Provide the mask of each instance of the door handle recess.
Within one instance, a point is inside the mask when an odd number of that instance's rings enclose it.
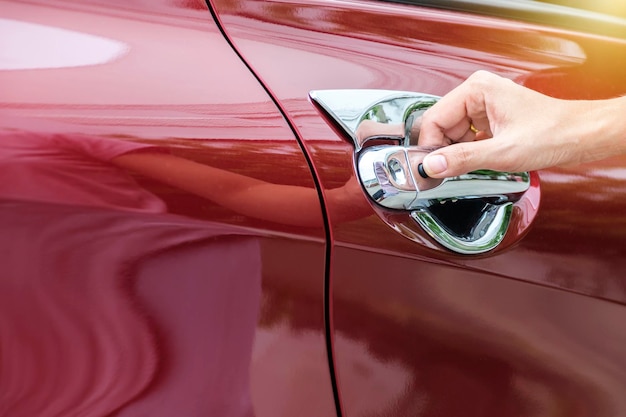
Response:
[[[530,176],[528,172],[511,173],[488,170],[481,170],[458,176],[442,179],[422,178],[417,171],[417,167],[427,153],[434,149],[419,146],[417,142],[421,117],[424,111],[436,103],[440,97],[419,93],[383,90],[320,90],[310,92],[310,98],[354,141],[357,176],[370,199],[386,209],[406,211],[413,220],[430,236],[437,242],[448,249],[461,254],[479,254],[493,249],[504,239],[511,217],[513,204],[520,199],[530,186]],[[392,144],[367,146],[371,140],[383,140]]]

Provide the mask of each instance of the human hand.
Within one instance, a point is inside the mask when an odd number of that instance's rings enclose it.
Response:
[[[454,176],[480,169],[490,169],[504,171],[524,171],[540,169],[552,166],[584,162],[603,158],[626,151],[624,143],[626,101],[621,99],[590,101],[576,101],[560,100],[546,96],[486,71],[478,71],[445,96],[423,115],[419,139],[419,146],[444,146],[425,157],[423,164],[426,173],[433,178],[440,178]]]

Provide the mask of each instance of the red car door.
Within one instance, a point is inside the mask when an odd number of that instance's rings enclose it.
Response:
[[[609,34],[586,34],[579,23],[591,21],[569,9],[556,9],[544,23],[524,23],[513,19],[514,10],[504,18],[481,15],[478,5],[466,12],[371,1],[280,1],[270,2],[211,0],[222,26],[240,54],[272,93],[302,139],[323,188],[332,241],[327,292],[335,392],[343,416],[611,416],[626,413],[626,389],[625,264],[626,213],[623,157],[581,166],[556,168],[531,174],[529,187],[515,204],[505,238],[494,250],[472,255],[456,253],[443,247],[405,212],[384,208],[369,198],[357,179],[359,153],[346,130],[308,97],[311,90],[346,89],[379,89],[417,92],[440,97],[478,69],[487,69],[555,97],[600,99],[626,93],[626,82],[622,75],[626,54],[626,43],[615,35],[623,32],[623,23],[612,21],[595,29],[612,28]],[[451,202],[447,218],[467,221],[467,207]],[[549,23],[578,25],[579,29],[549,27]],[[346,107],[360,108],[363,102],[347,100]],[[504,8],[485,10],[493,15],[503,14]],[[574,21],[555,18],[574,13]]]
[[[335,415],[335,407],[328,365],[324,317],[325,229],[319,195],[307,161],[290,127],[266,92],[229,46],[203,1],[4,1],[0,1],[0,378],[0,415],[9,417],[96,416],[255,416],[306,415],[298,411],[306,408],[313,415]]]

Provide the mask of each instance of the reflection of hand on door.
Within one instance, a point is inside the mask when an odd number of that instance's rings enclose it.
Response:
[[[281,184],[275,184],[210,166],[165,153],[145,151],[124,154],[113,159],[112,163],[119,167],[126,169],[205,198],[244,215],[285,224],[314,227],[323,225],[318,194],[314,188]],[[367,215],[368,211],[356,209],[356,202],[362,203],[363,193],[353,176],[343,186],[327,191],[325,195],[330,205],[340,206],[338,212],[342,214],[341,220],[345,221]]]
[[[370,138],[378,137],[382,138],[386,137],[395,138],[403,138],[405,134],[404,127],[402,124],[389,124],[381,123],[368,119],[360,121],[355,132],[358,141],[361,145]]]
[[[34,201],[83,206],[95,206],[154,213],[167,211],[162,200],[137,184],[127,171],[131,171],[199,196],[247,216],[285,224],[312,227],[322,227],[321,202],[316,188],[271,183],[169,154],[161,148],[128,140],[69,134],[48,134],[0,130],[0,167],[4,180],[0,185],[0,198],[13,200]],[[343,186],[324,191],[327,206],[336,207],[334,221],[346,221],[370,214],[369,206],[364,203],[363,193],[356,179],[351,178]]]

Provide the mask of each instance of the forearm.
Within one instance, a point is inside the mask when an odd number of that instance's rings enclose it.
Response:
[[[423,165],[429,175],[435,178],[449,177],[480,169],[491,169],[505,171],[527,171],[600,160],[608,157],[626,153],[626,97],[591,101],[561,100],[549,97],[493,74],[482,71],[474,74],[466,81],[443,98],[424,114],[420,136],[420,144],[431,146],[449,145],[435,151],[424,158]],[[478,129],[480,134],[476,134],[469,128],[473,125]]]
[[[584,138],[588,145],[584,147],[587,154],[581,156],[581,162],[604,159],[605,158],[626,153],[626,96],[613,99],[590,102],[590,110],[588,115],[580,114],[581,124],[586,134]]]

